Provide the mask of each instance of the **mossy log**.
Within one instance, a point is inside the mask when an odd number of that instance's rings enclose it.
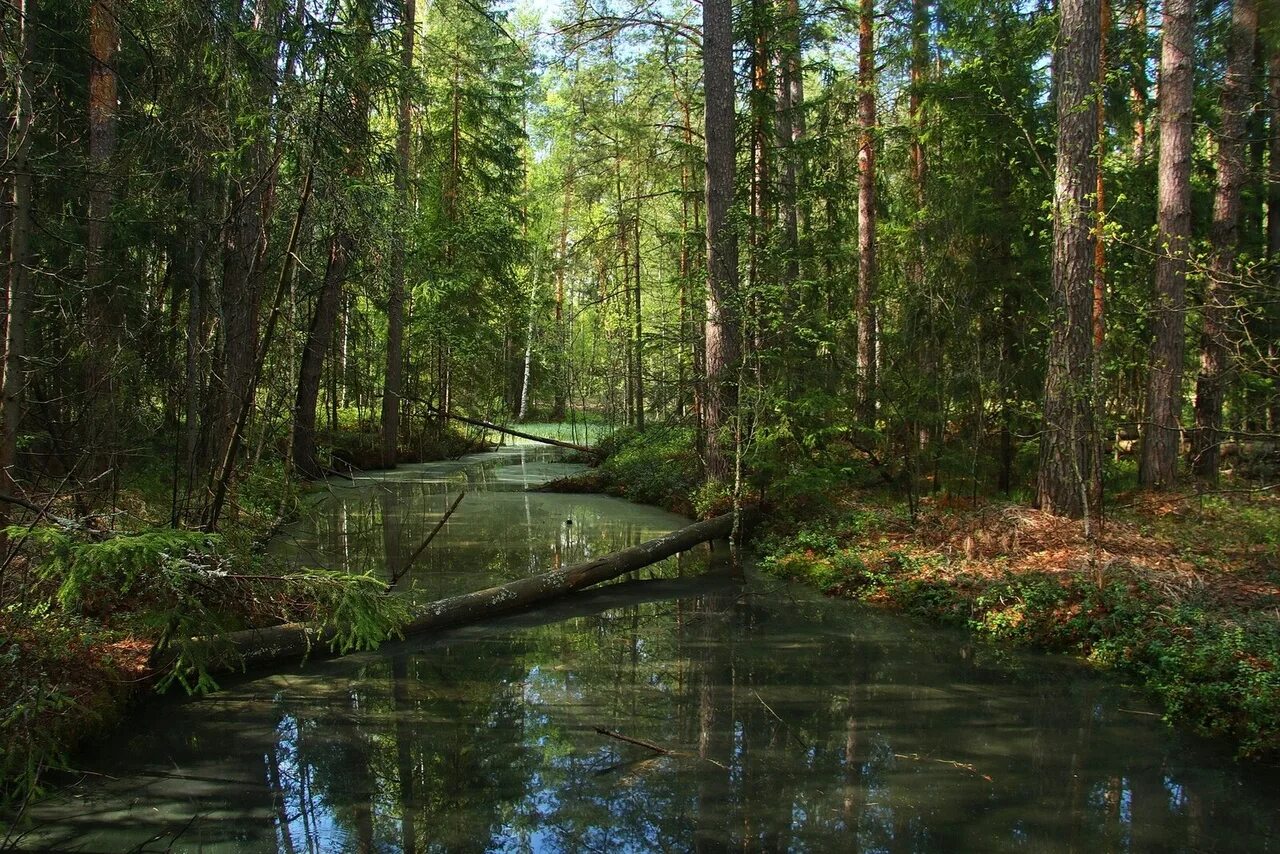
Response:
[[[403,636],[408,637],[478,621],[528,608],[593,586],[645,567],[706,542],[727,538],[733,530],[734,516],[730,513],[697,523],[648,541],[596,559],[428,604],[403,628]],[[218,656],[230,667],[256,667],[313,656],[329,656],[332,633],[315,631],[301,624],[285,624],[268,628],[239,631],[208,640],[210,646],[230,655]]]

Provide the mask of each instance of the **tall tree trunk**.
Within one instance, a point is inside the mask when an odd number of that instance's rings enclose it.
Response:
[[[1273,292],[1280,293],[1280,43],[1273,41],[1268,61],[1269,153],[1269,172],[1267,178],[1267,255],[1271,268]],[[1272,320],[1270,332],[1270,358],[1273,389],[1269,405],[1268,419],[1270,432],[1280,432],[1280,311],[1275,306],[1270,313]]]
[[[557,360],[555,369],[553,406],[550,420],[556,422],[564,420],[567,410],[567,373],[571,350],[571,343],[568,339],[564,321],[565,289],[565,275],[568,263],[568,246],[569,218],[572,204],[575,167],[571,158],[566,170],[563,199],[560,216],[557,256],[555,270],[555,295],[554,316],[557,345]]]
[[[299,376],[294,408],[291,442],[291,460],[296,473],[307,478],[319,477],[320,472],[316,457],[315,434],[316,411],[326,354],[331,348],[334,328],[339,311],[343,287],[354,249],[354,239],[342,229],[330,239],[329,256],[322,285],[312,317],[299,368]]]
[[[777,67],[777,124],[776,135],[783,154],[780,179],[784,259],[783,277],[784,289],[784,310],[789,314],[797,304],[793,293],[794,285],[800,276],[800,216],[798,199],[800,174],[799,156],[796,144],[803,136],[805,128],[804,112],[802,21],[798,0],[784,0],[781,47]]]
[[[119,307],[108,286],[105,265],[105,256],[109,239],[109,222],[114,194],[110,165],[116,149],[117,80],[114,64],[119,40],[117,0],[92,0],[89,10],[88,153],[89,179],[85,257],[90,357],[84,373],[85,408],[93,415],[88,420],[96,434],[91,440],[99,452],[92,457],[90,478],[115,468],[114,454],[116,417],[111,367],[118,340],[116,329]]]
[[[1134,4],[1131,26],[1141,47],[1139,54],[1132,63],[1131,75],[1130,102],[1132,117],[1132,153],[1134,162],[1140,164],[1146,159],[1147,114],[1149,97],[1148,93],[1149,85],[1147,75],[1147,0],[1133,0]]]
[[[392,248],[387,310],[387,348],[381,412],[381,463],[384,468],[394,468],[397,463],[397,443],[400,415],[400,397],[402,389],[405,267],[406,256],[403,231]],[[403,0],[401,48],[401,75],[397,135],[397,166],[395,176],[395,187],[400,215],[400,228],[407,221],[411,210],[409,191],[412,153],[411,137],[412,109],[411,77],[414,71],[415,14],[417,0]]]
[[[1092,293],[1094,250],[1094,209],[1090,195],[1096,188],[1097,113],[1089,99],[1095,95],[1100,43],[1100,0],[1062,0],[1059,6],[1061,28],[1056,50],[1058,127],[1051,268],[1051,308],[1052,328],[1045,384],[1044,416],[1036,504],[1053,514],[1079,517],[1094,510],[1098,497],[1091,494],[1093,412],[1092,373]]]
[[[27,331],[30,307],[32,257],[30,250],[33,199],[29,156],[33,126],[32,104],[27,67],[31,59],[33,22],[29,0],[8,0],[6,12],[15,16],[10,33],[14,35],[15,60],[9,81],[13,111],[7,127],[8,185],[11,220],[9,224],[8,268],[6,281],[5,334],[3,355],[2,410],[0,417],[0,489],[9,494],[19,494],[15,484],[17,436],[21,427],[26,383]],[[7,521],[7,506],[0,510],[0,527]]]
[[[1155,272],[1155,299],[1143,435],[1138,480],[1144,488],[1167,489],[1174,487],[1181,444],[1180,419],[1183,401],[1187,257],[1191,228],[1191,160],[1193,136],[1192,113],[1194,57],[1193,0],[1164,0],[1159,97],[1158,230]]]
[[[1221,96],[1221,123],[1216,161],[1217,174],[1211,231],[1211,255],[1205,296],[1200,347],[1200,371],[1197,381],[1195,407],[1196,428],[1192,445],[1192,468],[1198,479],[1208,483],[1217,483],[1223,406],[1229,366],[1229,327],[1231,320],[1236,255],[1238,251],[1242,188],[1247,176],[1245,135],[1250,101],[1250,85],[1258,20],[1256,0],[1233,0],[1231,29],[1226,71]]]
[[[231,186],[231,214],[225,225],[223,239],[223,268],[220,311],[222,323],[219,402],[211,435],[215,461],[220,461],[231,443],[238,411],[248,395],[258,343],[267,232],[267,218],[273,191],[276,158],[272,158],[268,122],[255,123]],[[249,110],[264,113],[271,111],[280,37],[278,0],[255,0],[253,30],[257,39],[248,42],[255,66],[250,70],[251,90]]]
[[[876,415],[877,324],[876,193],[875,140],[877,123],[876,110],[876,75],[874,45],[874,0],[860,0],[859,27],[859,75],[858,112],[859,134],[858,167],[859,171],[858,194],[858,284],[855,302],[855,312],[857,324],[857,401],[861,419],[866,426],[874,426]]]
[[[729,217],[734,202],[735,184],[734,72],[733,63],[733,0],[703,0],[703,65],[705,104],[705,178],[707,277],[704,363],[706,383],[703,399],[703,422],[707,476],[726,481],[731,473],[731,461],[724,453],[719,432],[736,410],[738,393],[737,382],[741,350],[737,236]]]
[[[634,286],[633,367],[634,373],[633,380],[635,416],[636,427],[640,430],[645,429],[645,401],[643,367],[643,330],[641,278],[641,239],[640,204],[638,200],[634,223],[633,272]]]

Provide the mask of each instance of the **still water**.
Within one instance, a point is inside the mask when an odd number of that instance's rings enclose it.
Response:
[[[1142,699],[1064,659],[999,653],[953,633],[753,576],[734,580],[704,553],[685,555],[549,609],[277,674],[240,677],[212,697],[155,700],[94,754],[79,759],[85,777],[35,810],[38,827],[22,841],[29,850],[128,851],[766,851],[1280,851],[1280,771],[1231,763],[1224,749],[1169,732]],[[683,525],[681,517],[607,497],[529,493],[524,488],[575,471],[548,449],[518,446],[453,462],[404,467],[391,475],[335,485],[315,502],[311,516],[276,542],[277,553],[299,562],[387,573],[401,569],[460,490],[468,493],[455,514],[400,584],[425,599],[448,595],[616,550]]]

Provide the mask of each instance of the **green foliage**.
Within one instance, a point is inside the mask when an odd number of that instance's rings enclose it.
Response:
[[[628,428],[617,431],[601,440],[597,446],[606,456],[598,470],[607,490],[639,502],[674,508],[689,508],[694,491],[701,485],[701,470],[694,448],[693,431],[681,428],[653,427],[641,432]]]

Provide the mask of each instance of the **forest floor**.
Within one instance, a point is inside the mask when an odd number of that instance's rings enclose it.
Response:
[[[1273,755],[1280,751],[1280,491],[1246,483],[1230,484],[1214,494],[1153,495],[1112,489],[1101,535],[1087,538],[1082,522],[1057,518],[1003,498],[939,495],[922,497],[913,516],[902,493],[877,482],[877,471],[821,478],[811,472],[793,481],[818,487],[775,491],[767,521],[756,532],[753,550],[764,572],[809,583],[832,596],[855,599],[966,627],[983,639],[1077,655],[1147,689],[1164,707],[1167,721],[1230,740],[1239,755]],[[688,436],[678,433],[613,439],[603,465],[586,476],[551,486],[563,490],[593,489],[686,512],[707,511],[717,500],[697,488],[696,462]]]

